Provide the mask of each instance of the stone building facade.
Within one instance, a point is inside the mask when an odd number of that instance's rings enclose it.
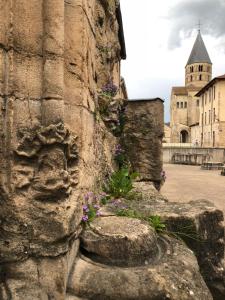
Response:
[[[212,74],[212,64],[210,59],[206,48],[201,35],[200,31],[199,31],[195,42],[189,58],[185,68],[185,86],[172,88],[171,97],[170,107],[171,117],[170,123],[171,131],[171,143],[193,143],[193,139],[191,136],[191,127],[199,123],[199,97],[196,97],[196,93],[202,88],[211,80]]]
[[[199,125],[196,129],[196,140],[199,140],[199,134],[200,136],[200,145],[203,147],[212,147],[225,148],[225,75],[216,77],[211,81],[198,92],[196,96],[200,98],[199,105],[199,114],[200,112],[199,121]]]
[[[224,108],[225,98],[225,86],[224,75],[215,78],[211,81],[212,73],[212,64],[200,33],[199,32],[191,53],[185,68],[185,86],[172,88],[170,109],[171,113],[171,117],[170,128],[171,132],[170,139],[167,138],[167,143],[188,143],[193,146],[198,147],[225,147],[224,132],[224,126],[225,112]],[[167,130],[167,137],[168,135],[168,127]]]

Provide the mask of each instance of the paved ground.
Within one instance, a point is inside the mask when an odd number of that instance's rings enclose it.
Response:
[[[199,166],[188,166],[168,164],[164,164],[164,169],[166,173],[167,178],[165,183],[162,188],[161,192],[171,201],[188,202],[186,201],[201,199],[207,199],[213,202],[217,207],[221,209],[225,212],[225,176],[221,176],[219,171],[215,171],[201,170]]]

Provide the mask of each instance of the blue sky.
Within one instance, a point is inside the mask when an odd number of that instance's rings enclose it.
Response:
[[[145,0],[133,1],[135,0],[121,0],[121,5],[127,52],[127,60],[122,62],[122,75],[125,79],[128,91],[129,98],[145,98],[160,97],[165,100],[165,122],[169,121],[169,99],[172,86],[180,86],[184,85],[184,69],[196,37],[197,33],[197,24],[201,19],[202,27],[201,31],[213,65],[213,77],[220,75],[225,74],[225,0],[159,0],[155,1]]]

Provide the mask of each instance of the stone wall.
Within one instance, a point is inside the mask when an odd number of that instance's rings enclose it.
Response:
[[[162,161],[162,141],[164,129],[164,125],[163,121],[164,115],[164,110],[163,101],[157,97],[156,99],[134,100],[129,101],[126,110],[126,119],[124,131],[124,145],[133,169],[139,173],[141,181],[152,181],[157,184],[161,181]]]
[[[0,123],[0,152],[1,156],[0,185],[1,200],[0,225],[0,261],[1,265],[0,286],[0,299],[65,299],[67,280],[79,245],[78,238],[81,228],[82,204],[84,191],[91,190],[101,184],[101,180],[112,168],[112,154],[116,139],[99,114],[100,104],[98,95],[102,87],[110,81],[119,87],[120,83],[120,60],[126,56],[122,38],[121,17],[117,1],[89,0],[32,0],[10,1],[0,0],[0,104],[1,108]]]
[[[225,160],[225,150],[221,148],[206,148],[188,147],[176,147],[168,146],[164,143],[163,150],[163,162],[166,163],[171,163],[172,161],[173,156],[177,153],[181,155],[187,155],[191,154],[192,155],[199,154],[199,158],[204,156],[208,161],[217,162],[224,162]],[[198,164],[201,164],[200,160]]]

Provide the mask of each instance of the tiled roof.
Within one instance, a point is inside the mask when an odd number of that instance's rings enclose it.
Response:
[[[224,75],[218,76],[213,79],[199,91],[196,95],[198,97],[200,96],[206,91],[214,84],[218,81],[225,80],[225,73]]]
[[[197,36],[196,40],[192,49],[190,56],[188,60],[187,65],[190,65],[196,63],[207,63],[212,64],[208,53],[201,35],[200,30]]]

